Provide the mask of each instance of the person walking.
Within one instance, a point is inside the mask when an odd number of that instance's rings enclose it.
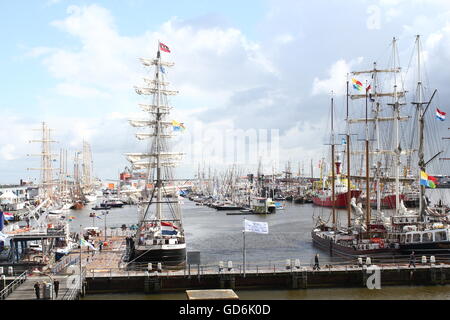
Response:
[[[313,269],[314,270],[320,270],[319,261],[319,254],[316,254],[315,257],[315,263]]]
[[[413,250],[410,256],[409,265],[409,269],[411,266],[412,264],[414,268],[416,268],[415,261],[415,253]]]
[[[103,247],[103,243],[104,242],[100,241],[99,246],[99,251],[101,252]]]
[[[58,298],[59,286],[59,282],[56,278],[53,282],[55,295],[56,299]]]
[[[39,282],[36,282],[34,285],[34,287],[36,298],[37,299],[39,300],[40,298],[40,287]]]

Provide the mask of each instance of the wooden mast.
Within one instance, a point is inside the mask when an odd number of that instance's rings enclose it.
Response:
[[[368,119],[368,96],[367,83],[366,85],[366,120],[365,124],[366,136],[365,144],[366,158],[366,222],[367,232],[369,232],[369,227],[371,219],[370,193],[370,180],[369,159],[369,140]]]
[[[331,197],[332,205],[332,216],[333,230],[336,230],[336,218],[335,197],[335,162],[334,164],[335,158],[335,140],[334,127],[334,123],[333,119],[334,117],[334,99],[332,95],[331,102],[331,134],[332,132],[331,139],[332,139],[331,144],[331,158],[332,180],[332,199]]]
[[[347,137],[346,135],[347,141],[346,140],[347,146],[347,223],[349,230],[351,226],[351,183],[350,179],[351,175],[350,168],[350,130],[348,122],[347,124]],[[349,82],[347,78],[347,86],[346,91],[347,89],[346,106],[346,112],[347,122],[349,119]]]

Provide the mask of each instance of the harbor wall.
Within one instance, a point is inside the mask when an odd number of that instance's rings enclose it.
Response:
[[[245,275],[237,273],[221,273],[190,276],[184,275],[152,275],[154,274],[135,276],[119,275],[87,277],[86,281],[88,293],[157,292],[183,291],[189,289],[297,289],[320,288],[338,288],[367,287],[368,278],[372,275],[364,268],[347,268],[338,270],[334,269],[315,271],[292,271],[269,273],[250,273]],[[450,266],[444,266],[422,267],[418,268],[396,267],[384,268],[379,270],[381,287],[386,286],[394,286],[443,285],[450,284]]]

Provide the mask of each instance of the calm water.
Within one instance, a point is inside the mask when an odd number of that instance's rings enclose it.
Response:
[[[185,198],[182,208],[188,251],[200,251],[202,264],[217,265],[219,261],[232,261],[235,267],[242,263],[243,237],[242,233],[244,216],[248,220],[269,222],[269,235],[246,233],[246,248],[247,260],[249,264],[267,266],[267,264],[282,263],[287,259],[299,259],[304,264],[312,264],[314,255],[319,251],[312,245],[310,233],[313,223],[313,217],[322,216],[326,221],[329,217],[331,210],[307,204],[299,205],[287,202],[285,210],[278,210],[276,214],[263,216],[250,215],[240,216],[226,215],[226,212],[196,205]],[[319,289],[297,290],[248,290],[236,291],[241,299],[274,300],[283,299],[395,299],[450,299],[450,286],[437,286],[435,287],[386,287],[381,290],[355,289]],[[185,299],[185,293],[143,294],[112,294],[90,295],[84,299],[127,299],[138,300]],[[126,206],[120,209],[111,209],[106,217],[106,226],[119,227],[123,224],[129,225],[137,223],[136,206]],[[82,210],[70,212],[75,218],[71,225],[72,231],[79,231],[80,225],[84,227],[94,225],[103,228],[105,220],[89,218],[90,205]],[[319,252],[321,264],[329,262],[340,261],[339,258],[329,258],[325,252]],[[344,225],[346,220],[346,210],[339,210],[338,217]]]

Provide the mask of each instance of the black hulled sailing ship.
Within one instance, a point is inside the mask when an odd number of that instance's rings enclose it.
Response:
[[[171,108],[168,102],[168,97],[179,93],[167,89],[165,68],[171,67],[175,64],[162,61],[161,56],[161,51],[170,52],[166,45],[159,44],[156,59],[140,59],[143,65],[154,69],[154,79],[145,79],[145,87],[135,87],[136,92],[140,95],[150,96],[150,103],[140,105],[147,116],[142,119],[130,120],[130,124],[135,127],[146,128],[147,132],[135,134],[139,140],[149,140],[147,152],[143,153],[130,153],[126,155],[132,166],[133,170],[145,170],[147,178],[146,185],[142,193],[142,200],[138,204],[139,223],[135,236],[127,240],[128,263],[160,263],[164,266],[184,266],[186,259],[186,245],[180,205],[176,189],[173,182],[173,168],[181,158],[182,153],[171,152],[169,143],[174,131],[179,131],[183,125],[173,120],[169,120]]]
[[[400,121],[406,121],[411,117],[402,117],[400,111],[402,106],[407,104],[403,101],[406,92],[397,87],[402,83],[398,76],[401,70],[396,64],[397,50],[395,37],[393,43],[393,67],[388,69],[377,69],[375,63],[373,70],[361,72],[354,72],[353,75],[368,73],[372,76],[372,85],[367,87],[364,95],[349,95],[347,89],[347,107],[349,97],[355,98],[362,97],[366,99],[366,119],[350,121],[347,110],[347,138],[348,176],[354,179],[365,180],[366,185],[365,198],[365,213],[361,204],[357,205],[356,201],[352,200],[353,214],[352,208],[348,207],[348,219],[346,228],[337,225],[334,206],[332,211],[333,221],[331,226],[324,222],[321,218],[317,220],[316,226],[312,231],[313,243],[333,255],[348,257],[354,257],[364,255],[377,255],[381,256],[404,255],[414,251],[418,254],[445,254],[450,252],[450,232],[447,214],[429,206],[425,196],[425,186],[419,186],[421,172],[425,172],[428,164],[432,163],[442,151],[430,153],[428,162],[424,160],[425,149],[424,145],[425,115],[433,99],[434,93],[429,101],[424,102],[422,82],[420,78],[420,37],[417,35],[418,61],[419,76],[415,100],[412,104],[416,108],[418,123],[413,125],[420,131],[412,136],[418,136],[417,150],[403,150],[400,135]],[[365,122],[365,165],[366,177],[350,175],[350,138],[349,123]],[[391,216],[385,217],[381,210],[381,185],[388,182],[394,183],[395,211]],[[419,210],[408,210],[401,198],[401,182],[420,190],[419,196],[420,202]],[[387,140],[393,142],[391,151],[383,151],[377,136],[380,131],[380,123],[387,121],[393,122],[391,137]],[[394,75],[390,82],[394,84],[393,93],[377,93],[377,76],[381,73],[388,73]],[[385,103],[392,108],[393,116],[387,117],[380,116],[381,106],[380,97],[392,97],[391,103]],[[406,162],[413,163],[417,160],[412,175],[401,177],[401,160],[406,158]],[[375,146],[370,152],[369,145],[369,123],[373,124],[375,135]],[[376,194],[377,208],[372,216],[371,203],[371,194]],[[380,167],[382,162],[390,163],[390,167],[384,169],[384,175]],[[370,102],[374,117],[368,118],[368,106]],[[372,191],[370,187],[374,182],[376,190]],[[372,161],[376,163],[376,168],[370,167]],[[369,94],[370,87],[374,87],[374,92]],[[390,162],[385,159],[383,155],[390,157]],[[414,161],[412,154],[416,154]],[[375,159],[370,159],[371,154]]]

